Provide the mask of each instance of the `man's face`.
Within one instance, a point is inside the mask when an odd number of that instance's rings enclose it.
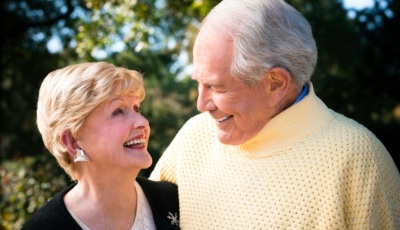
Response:
[[[219,141],[225,144],[234,145],[242,144],[260,131],[261,129],[276,113],[275,109],[269,105],[269,93],[262,83],[257,86],[252,87],[241,80],[234,78],[230,73],[230,68],[233,52],[232,47],[232,43],[227,37],[211,26],[206,26],[201,29],[196,40],[193,51],[194,57],[194,69],[192,78],[198,82],[198,88],[199,94],[197,104],[198,109],[203,112],[209,112],[214,119],[218,130],[218,137]]]

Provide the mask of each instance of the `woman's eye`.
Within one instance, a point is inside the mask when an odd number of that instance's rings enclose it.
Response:
[[[123,114],[125,112],[121,109],[119,108],[115,110],[112,114],[112,116],[116,116],[120,114]]]
[[[140,113],[141,112],[141,108],[138,106],[134,106],[134,111]]]

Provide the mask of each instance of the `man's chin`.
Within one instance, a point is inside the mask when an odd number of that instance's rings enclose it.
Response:
[[[243,143],[245,142],[241,139],[241,137],[236,138],[232,135],[228,133],[224,132],[220,130],[219,129],[217,134],[219,142],[226,145],[239,145]]]

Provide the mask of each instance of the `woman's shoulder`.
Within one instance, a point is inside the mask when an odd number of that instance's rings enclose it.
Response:
[[[41,208],[32,215],[32,217],[25,222],[21,230],[50,229],[80,229],[77,224],[69,213],[67,209],[63,200],[65,194],[73,188],[76,184],[74,183],[62,191],[57,194],[46,202]]]
[[[138,182],[146,196],[151,208],[157,229],[179,229],[179,208],[178,189],[177,185],[170,182],[164,181],[154,181],[147,179],[143,177],[137,177],[136,181]]]
[[[137,177],[137,181],[140,185],[144,192],[148,200],[154,204],[150,203],[150,205],[163,206],[163,205],[167,206],[171,206],[173,208],[178,208],[179,203],[178,200],[178,189],[177,185],[170,182],[164,181],[153,181],[143,177]]]
[[[149,192],[152,193],[158,193],[161,191],[174,194],[178,192],[178,188],[176,184],[166,181],[155,181],[148,179],[144,177],[138,176],[136,179],[143,189],[149,189]]]

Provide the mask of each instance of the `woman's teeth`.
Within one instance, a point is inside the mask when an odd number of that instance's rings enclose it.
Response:
[[[139,139],[135,139],[125,142],[123,145],[126,147],[133,145],[144,144],[146,140],[144,139],[146,138],[143,138]]]

